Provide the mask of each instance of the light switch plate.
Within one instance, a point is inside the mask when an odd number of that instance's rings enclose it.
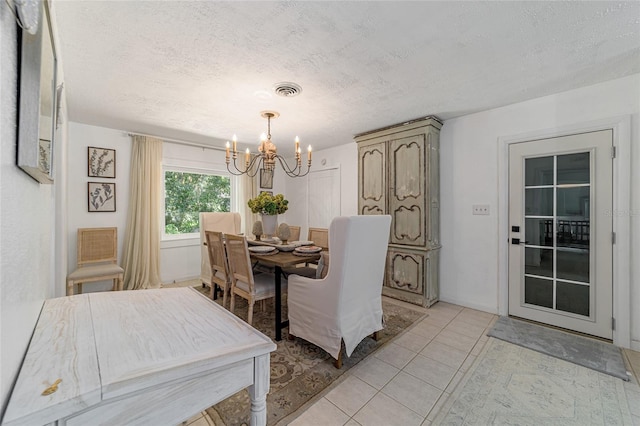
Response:
[[[477,205],[473,205],[472,208],[472,214],[475,215],[489,215],[490,213],[490,206],[487,204],[479,204]]]

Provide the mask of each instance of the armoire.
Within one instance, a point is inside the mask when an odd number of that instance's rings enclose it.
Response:
[[[354,137],[358,147],[358,212],[363,215],[378,214],[390,214],[392,221],[387,253],[383,295],[426,307],[438,302],[439,292],[440,214],[439,209],[439,137],[442,122],[433,115],[423,118],[359,134]]]

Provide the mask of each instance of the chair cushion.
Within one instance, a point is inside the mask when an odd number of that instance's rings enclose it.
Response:
[[[254,275],[255,291],[255,295],[257,299],[267,298],[275,295],[275,280],[274,275],[270,274],[260,274]],[[243,281],[237,280],[236,282],[236,286],[244,291],[248,292],[249,288],[247,283]],[[287,285],[285,280],[282,280],[281,286],[283,293],[287,286]]]
[[[99,265],[94,265],[82,267],[78,268],[67,277],[68,280],[78,281],[83,279],[90,278],[105,276],[110,276],[124,273],[124,269],[116,264],[103,264]]]
[[[325,252],[321,252],[321,258],[319,259],[315,277],[316,279],[320,279],[325,278],[328,272],[330,259],[329,253]]]

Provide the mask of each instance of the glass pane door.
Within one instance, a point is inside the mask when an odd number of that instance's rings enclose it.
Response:
[[[590,234],[591,200],[592,189],[591,180],[591,157],[590,152],[577,153],[530,158],[524,159],[524,234],[525,238],[524,297],[524,304],[576,315],[590,317],[591,308]]]

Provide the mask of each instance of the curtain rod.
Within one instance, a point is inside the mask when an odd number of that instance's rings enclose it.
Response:
[[[127,136],[143,136],[156,138],[164,141],[177,143],[183,145],[198,147],[200,147],[204,149],[208,149],[221,151],[225,151],[224,147],[213,146],[202,143],[195,142],[182,140],[163,137],[155,135],[133,132],[127,132]]]

